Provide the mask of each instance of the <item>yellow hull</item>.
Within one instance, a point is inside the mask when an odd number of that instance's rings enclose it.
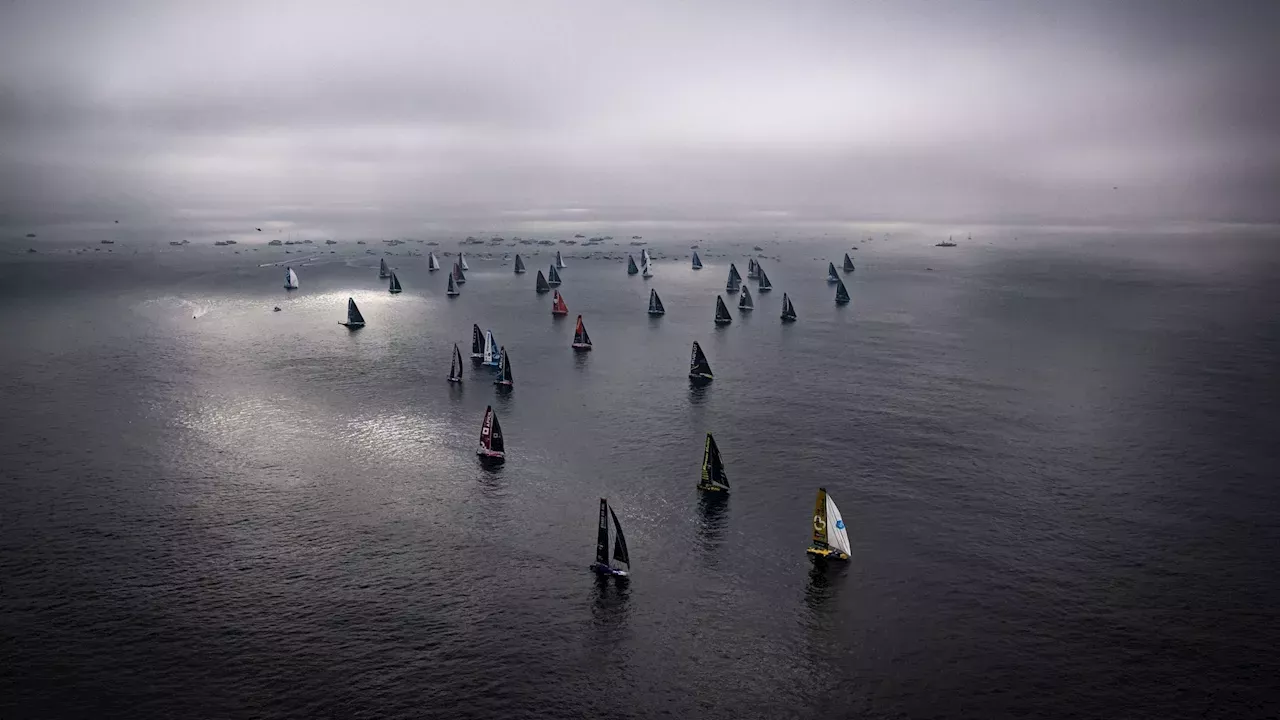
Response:
[[[825,559],[849,560],[849,556],[840,551],[829,549],[824,549],[813,547],[809,547],[806,551],[808,554]]]
[[[718,486],[712,485],[704,485],[700,484],[697,488],[704,491],[715,492],[727,492],[727,488],[723,488]]]

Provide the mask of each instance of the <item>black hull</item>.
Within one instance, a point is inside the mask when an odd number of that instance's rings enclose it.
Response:
[[[714,323],[718,326],[725,326],[731,324],[732,321],[728,319],[717,319]]]
[[[356,330],[360,329],[364,327],[364,323],[357,323],[340,322],[339,324],[346,327],[350,330]]]

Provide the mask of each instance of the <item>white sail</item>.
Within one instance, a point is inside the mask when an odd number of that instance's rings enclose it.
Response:
[[[285,288],[290,289],[295,289],[299,287],[298,278],[295,272],[290,267],[287,271]]]
[[[565,268],[568,266],[564,262],[559,251],[557,251],[556,256],[556,264],[557,268]]]
[[[428,267],[429,271],[435,271],[440,269],[440,264],[437,258],[434,254],[435,253],[430,251],[428,261]]]
[[[483,362],[487,365],[499,365],[501,361],[501,352],[491,331],[486,331],[483,358]]]
[[[459,255],[459,264],[461,269],[465,271],[470,270],[469,266],[465,258],[464,254],[460,252]]]
[[[831,548],[838,550],[849,556],[853,556],[846,528],[839,511],[830,494],[828,493],[826,499],[827,528],[828,544]]]
[[[642,278],[649,278],[653,277],[652,266],[651,262],[648,262],[646,257],[646,261],[643,265]]]

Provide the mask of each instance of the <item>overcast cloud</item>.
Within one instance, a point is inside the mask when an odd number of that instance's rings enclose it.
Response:
[[[11,221],[143,213],[158,216],[294,219],[334,216],[483,221],[490,225],[583,216],[622,220],[790,218],[796,220],[1033,222],[1280,221],[1280,39],[1280,2],[1098,2],[606,2],[377,2],[4,0],[0,10],[0,209]]]

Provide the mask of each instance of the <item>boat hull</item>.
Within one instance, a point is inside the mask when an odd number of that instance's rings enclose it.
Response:
[[[784,315],[780,317],[783,322],[794,322],[797,318],[794,316],[789,316]]]
[[[500,389],[509,389],[513,387],[513,383],[510,381],[495,381],[495,385]]]
[[[393,289],[389,291],[392,294],[398,294],[402,292],[401,290]]]
[[[725,319],[719,319],[715,320],[715,325],[722,326],[731,324],[731,320]]]
[[[455,291],[453,292],[447,292],[447,296],[450,297],[457,297],[461,294]]]
[[[360,323],[340,322],[339,324],[348,328],[352,330],[363,328],[365,324],[364,323]]]
[[[578,343],[573,343],[571,346],[574,350],[582,352],[589,351],[592,349],[592,346],[588,344]]]
[[[603,576],[611,576],[624,578],[629,576],[628,572],[619,568],[615,568],[601,563],[593,563],[591,569],[597,574]]]
[[[770,287],[760,287],[762,288],[758,288],[758,293],[766,293],[771,292],[772,288]]]
[[[563,283],[556,281],[548,281],[548,285],[553,288],[559,286]]]
[[[497,464],[505,462],[505,453],[488,450],[484,448],[479,448],[477,451],[478,458],[483,462]]]
[[[703,491],[712,492],[727,492],[729,488],[724,488],[716,485],[699,484],[696,488]]]
[[[448,378],[447,378],[449,382],[454,383],[462,383],[462,378],[460,377],[450,377]]]
[[[294,290],[298,289],[298,286],[294,285],[283,285],[284,289],[289,290]]]
[[[689,376],[690,380],[700,382],[710,382],[715,378],[711,375],[702,374],[696,373],[690,373]]]
[[[840,560],[845,561],[849,560],[849,556],[840,551],[827,548],[819,548],[810,546],[806,551],[815,561],[824,560]]]
[[[568,313],[566,309],[566,311],[557,311],[553,310],[551,314],[554,316],[567,316]]]
[[[663,315],[666,313],[663,311],[648,311],[648,315],[652,317],[658,317]]]

